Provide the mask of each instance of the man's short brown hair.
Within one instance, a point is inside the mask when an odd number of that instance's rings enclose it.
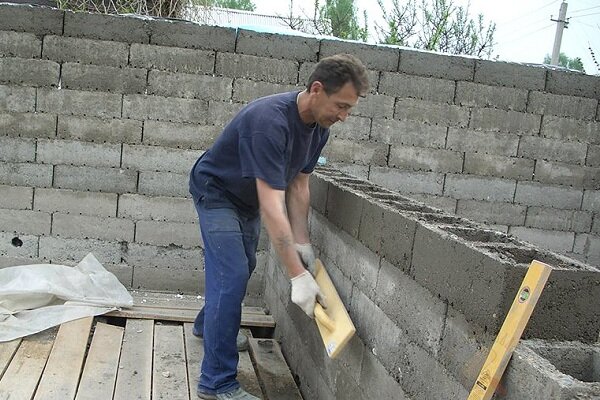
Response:
[[[354,56],[349,54],[337,54],[323,59],[316,65],[315,69],[310,76],[307,86],[309,93],[312,84],[317,80],[323,84],[325,92],[329,95],[336,92],[348,82],[352,83],[356,90],[359,96],[365,96],[369,89],[369,85],[366,68],[360,60]]]

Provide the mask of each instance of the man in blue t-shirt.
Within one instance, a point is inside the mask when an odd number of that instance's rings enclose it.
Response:
[[[242,303],[249,278],[255,267],[261,215],[271,241],[291,280],[291,300],[312,318],[316,301],[325,302],[310,271],[314,272],[315,255],[310,243],[308,230],[309,194],[309,178],[328,139],[330,126],[347,118],[351,109],[368,90],[366,70],[361,61],[347,53],[324,58],[317,64],[304,90],[263,97],[250,103],[237,114],[214,143],[195,164],[190,175],[190,190],[198,213],[205,252],[205,305],[194,322],[194,334],[204,338],[204,355],[197,392],[201,399],[257,399],[240,388],[237,379],[238,350]]]

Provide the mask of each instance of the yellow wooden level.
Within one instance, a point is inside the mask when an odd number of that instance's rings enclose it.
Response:
[[[535,260],[531,263],[524,279],[508,313],[477,379],[467,400],[486,400],[491,399],[510,359],[514,350],[520,339],[546,283],[552,268],[548,265]]]

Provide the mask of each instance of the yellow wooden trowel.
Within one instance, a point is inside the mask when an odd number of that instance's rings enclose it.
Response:
[[[327,352],[330,358],[335,358],[341,351],[355,333],[355,328],[348,314],[346,309],[321,261],[317,258],[315,272],[315,279],[326,299],[327,308],[325,309],[317,303],[314,310],[315,318],[316,322]]]

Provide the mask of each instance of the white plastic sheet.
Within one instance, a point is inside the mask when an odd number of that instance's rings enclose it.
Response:
[[[131,307],[134,301],[127,290],[112,273],[108,272],[90,252],[76,267],[53,264],[40,264],[11,267],[0,269],[0,342],[7,341],[39,332],[62,323],[88,316],[100,315],[120,307]]]

